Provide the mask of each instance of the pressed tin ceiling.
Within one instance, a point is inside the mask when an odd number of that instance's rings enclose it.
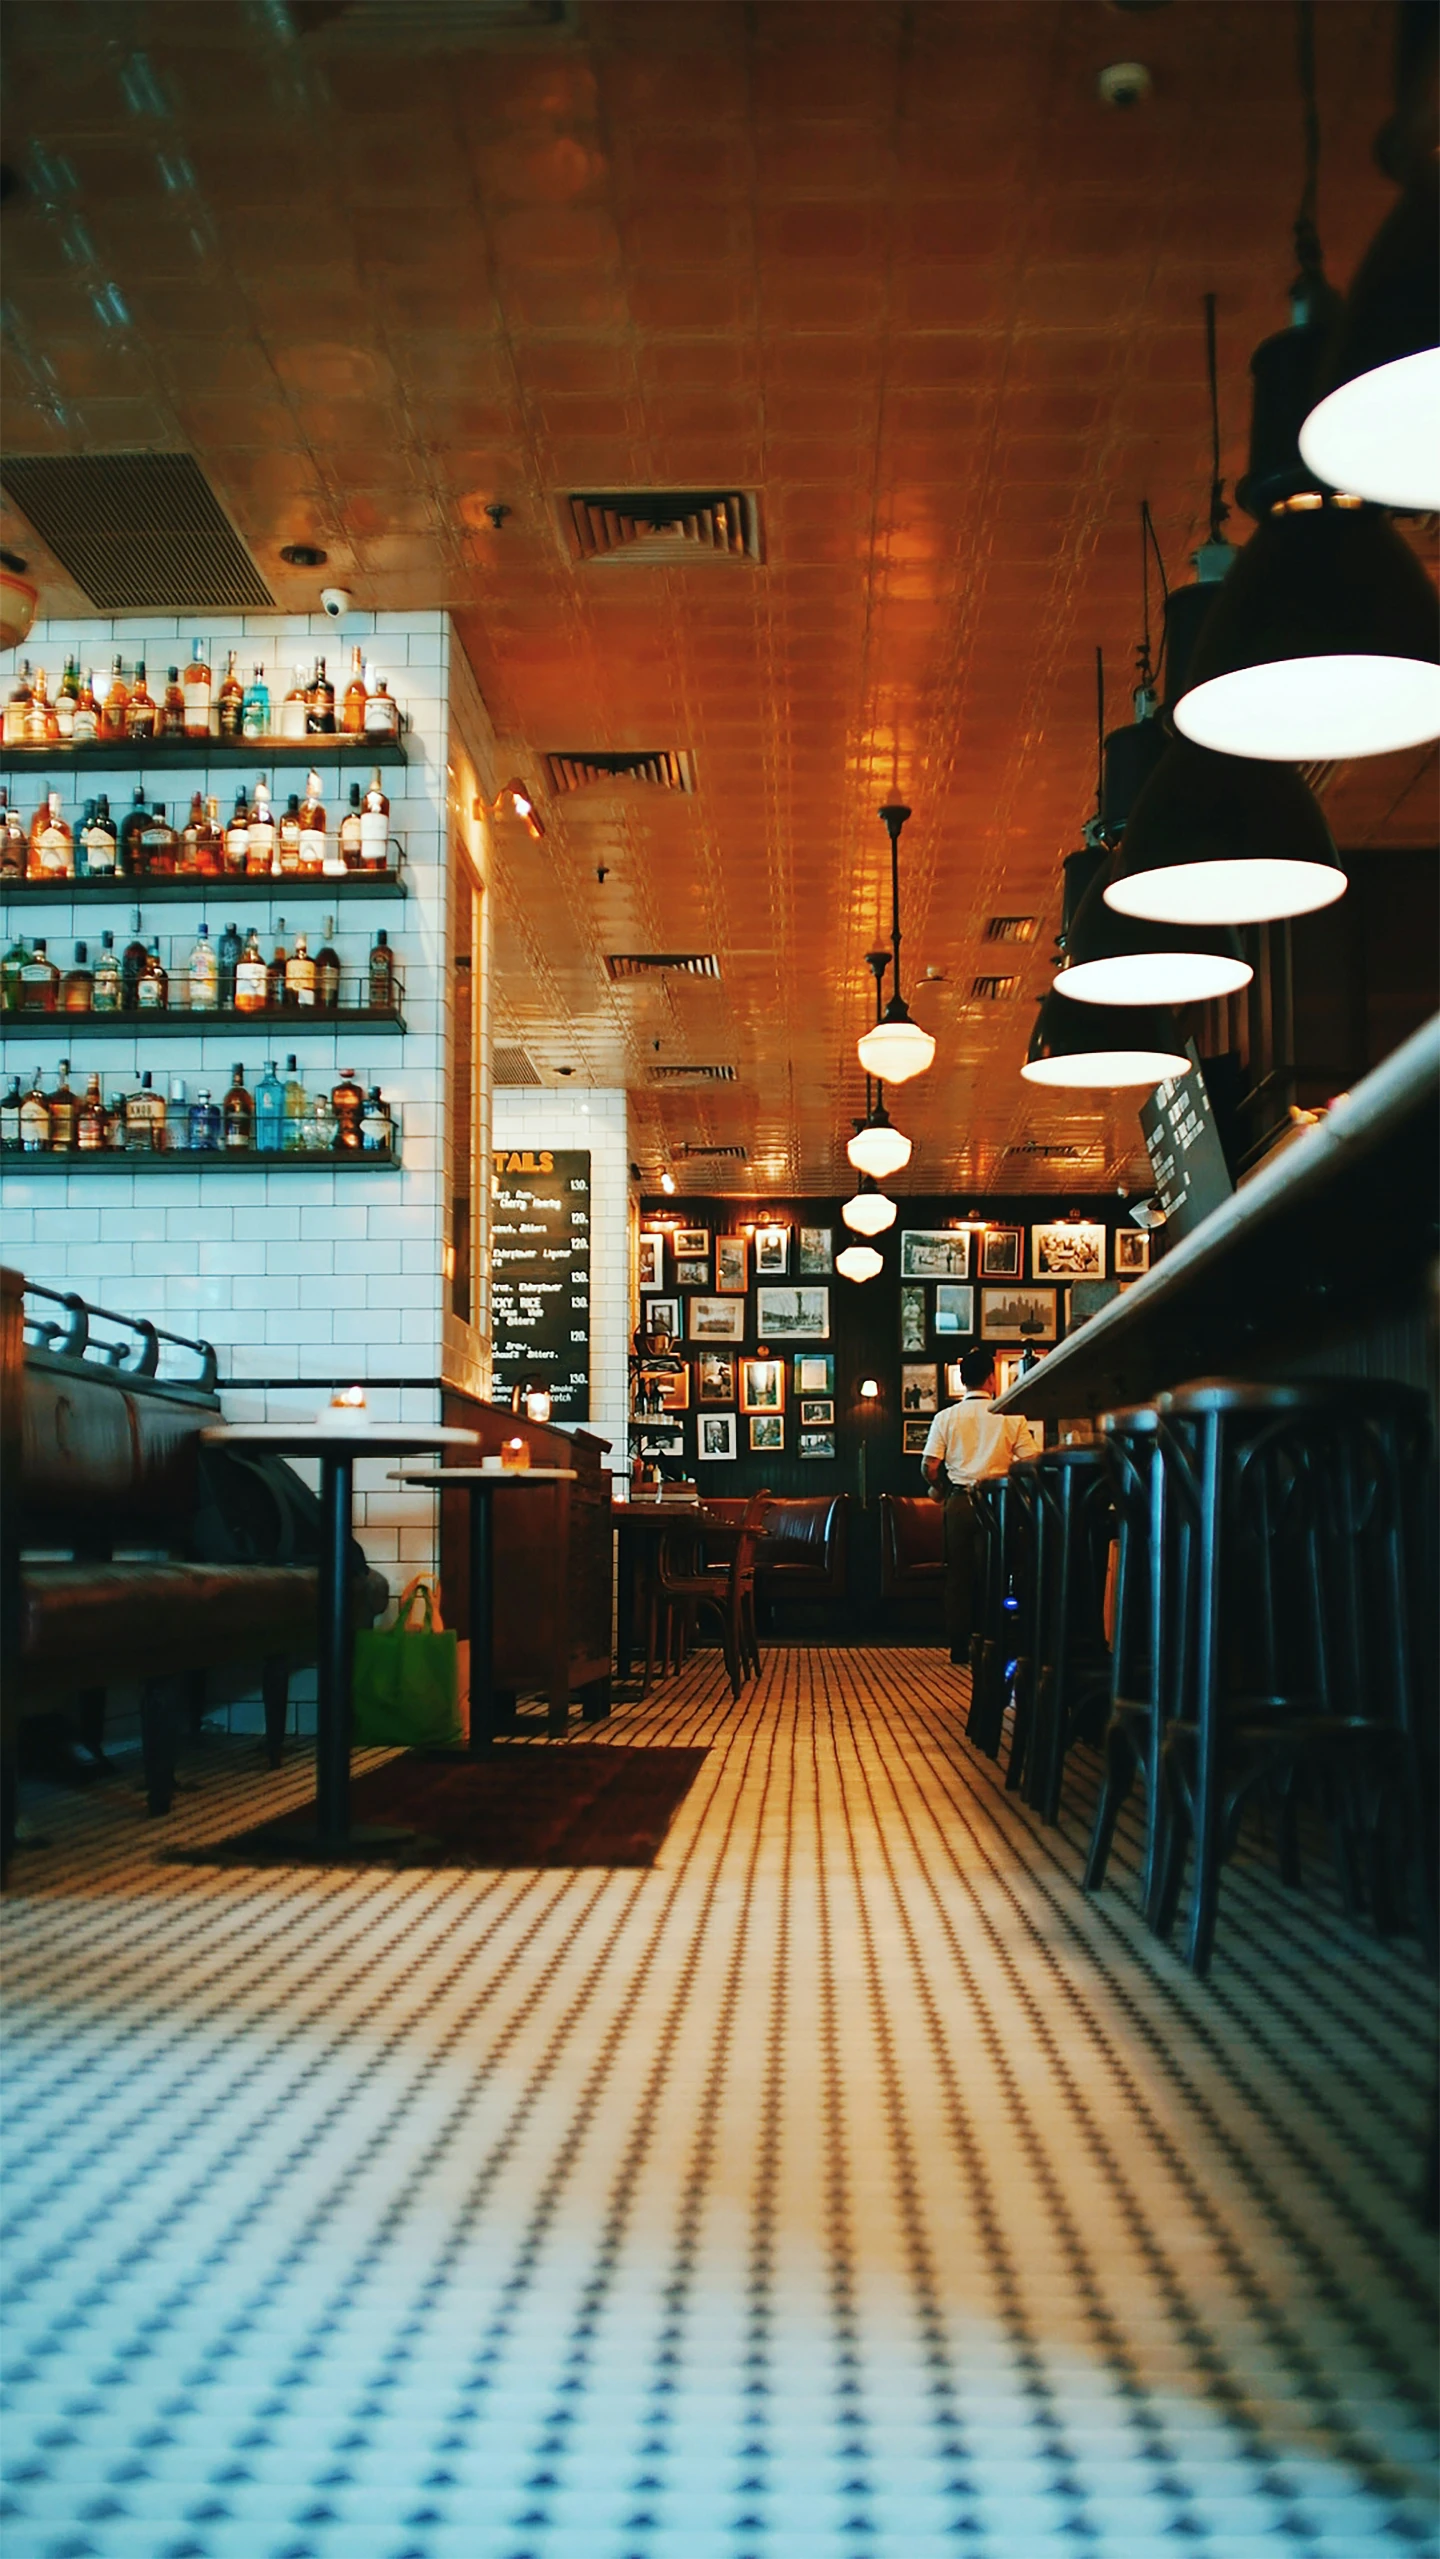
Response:
[[[1136,507],[1148,493],[1173,579],[1203,531],[1208,465],[1200,299],[1218,293],[1226,473],[1243,468],[1249,349],[1283,321],[1300,158],[1292,12],[1283,0],[1190,0],[1133,14],[1093,0],[850,2],[663,0],[470,13],[426,7],[424,48],[374,40],[410,18],[336,0],[6,2],[5,449],[15,455],[191,450],[284,610],[313,606],[315,579],[278,559],[282,543],[314,540],[362,607],[452,609],[512,769],[543,790],[546,760],[671,752],[695,786],[544,793],[545,840],[499,821],[497,1036],[541,1075],[630,1086],[633,1154],[649,1171],[685,1146],[742,1148],[745,1186],[833,1192],[863,1090],[853,1042],[874,1008],[864,957],[889,925],[883,797],[913,806],[903,844],[905,992],[940,1044],[935,1070],[894,1098],[916,1152],[901,1187],[1026,1187],[1040,1157],[1094,1190],[1137,1166],[1134,1108],[1027,1089],[1017,1071],[1058,914],[1058,868],[1093,800],[1092,648],[1102,642],[1121,718],[1138,624]],[[1391,12],[1376,0],[1330,0],[1316,13],[1322,121],[1321,228],[1341,283],[1392,198],[1369,153],[1388,103]],[[1326,806],[1345,845],[1423,840],[1433,825],[1430,766],[1412,755],[1340,770]],[[657,560],[585,555],[573,501],[591,532],[648,492],[746,508],[740,547],[656,537]],[[1099,102],[1097,72],[1138,54],[1154,92],[1126,114]],[[38,562],[56,608],[82,604],[8,503],[0,537]],[[607,968],[613,955],[712,954],[717,974]],[[735,1081],[654,1076],[657,1065],[734,1060]]]

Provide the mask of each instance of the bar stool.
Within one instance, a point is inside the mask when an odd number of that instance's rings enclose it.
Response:
[[[1175,1666],[1166,1652],[1166,1601],[1175,1588],[1174,1558],[1167,1556],[1166,1474],[1158,1452],[1159,1413],[1154,1405],[1139,1405],[1104,1415],[1100,1422],[1102,1452],[1116,1514],[1117,1544],[1112,1623],[1110,1712],[1104,1740],[1104,1770],[1083,1880],[1087,1891],[1103,1886],[1118,1818],[1139,1772],[1144,1784],[1144,1826],[1139,1904],[1152,1925],[1165,1797],[1162,1775],[1163,1728],[1172,1703]]]
[[[1035,1461],[1038,1540],[1036,1613],[1039,1671],[1033,1682],[1033,1715],[1023,1779],[1024,1800],[1049,1823],[1057,1821],[1066,1755],[1073,1742],[1098,1719],[1111,1687],[1110,1652],[1104,1629],[1104,1594],[1114,1518],[1105,1461],[1097,1445],[1049,1450]]]
[[[1037,1454],[1015,1460],[1009,1474],[1010,1570],[1016,1603],[1014,1638],[1016,1650],[1012,1682],[1013,1712],[1005,1791],[1017,1792],[1024,1781],[1031,1740],[1042,1643],[1041,1629],[1044,1603],[1044,1556],[1041,1536]]]
[[[1006,1670],[1013,1615],[1009,1607],[1013,1537],[1011,1492],[1008,1476],[979,1479],[971,1489],[981,1533],[984,1560],[977,1600],[978,1624],[971,1636],[970,1657],[972,1688],[965,1736],[992,1759],[998,1756],[1007,1692]]]
[[[1184,1952],[1193,1972],[1204,1975],[1213,1950],[1221,1867],[1235,1846],[1247,1801],[1264,1795],[1277,1811],[1282,1878],[1299,1884],[1297,1801],[1309,1783],[1332,1827],[1341,1890],[1349,1909],[1367,1902],[1377,1929],[1393,1928],[1399,1915],[1392,1875],[1406,1872],[1421,1933],[1434,1944],[1430,1857],[1415,1820],[1423,1799],[1414,1720],[1414,1676],[1406,1546],[1428,1438],[1423,1399],[1402,1387],[1362,1380],[1284,1386],[1202,1379],[1158,1399],[1157,1449],[1182,1533],[1179,1639],[1186,1672],[1177,1712],[1165,1725],[1160,1755],[1168,1808],[1154,1897],[1155,1927],[1168,1936],[1176,1918],[1188,1846],[1193,1863]]]

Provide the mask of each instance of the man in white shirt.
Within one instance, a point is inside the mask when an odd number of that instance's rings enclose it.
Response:
[[[1039,1450],[1041,1439],[1024,1417],[997,1414],[993,1407],[995,1379],[993,1350],[978,1346],[965,1354],[960,1365],[963,1391],[960,1401],[939,1412],[931,1425],[921,1463],[934,1497],[945,1501],[946,1617],[952,1663],[968,1663],[973,1623],[973,1596],[982,1570],[981,1529],[971,1488],[979,1480],[1006,1476],[1016,1455]]]

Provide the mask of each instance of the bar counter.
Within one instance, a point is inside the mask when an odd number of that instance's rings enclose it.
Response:
[[[1083,1417],[1152,1396],[1187,1379],[1221,1372],[1255,1377],[1333,1373],[1395,1376],[1432,1389],[1426,1276],[1436,1251],[1440,1155],[1440,1020],[1439,1014],[1410,1037],[1313,1127],[1307,1128],[1126,1291],[1073,1332],[997,1402],[997,1409],[1046,1420]]]

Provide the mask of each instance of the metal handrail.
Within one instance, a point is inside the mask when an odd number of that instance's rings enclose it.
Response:
[[[60,1292],[29,1280],[24,1283],[26,1299],[39,1298],[64,1310],[64,1321],[25,1312],[25,1345],[50,1357],[80,1364],[103,1365],[126,1376],[159,1381],[160,1345],[165,1342],[195,1357],[199,1364],[199,1376],[173,1381],[213,1396],[217,1389],[218,1359],[215,1347],[205,1340],[178,1335],[150,1321],[90,1303],[76,1292]],[[134,1340],[93,1340],[90,1327],[96,1319],[122,1327]]]

